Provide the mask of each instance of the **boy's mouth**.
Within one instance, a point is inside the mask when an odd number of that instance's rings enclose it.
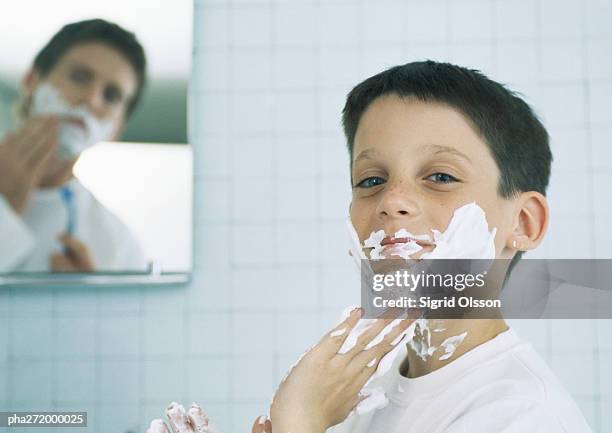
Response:
[[[431,251],[435,246],[430,236],[426,234],[420,235],[413,235],[405,229],[400,229],[392,235],[386,235],[382,229],[372,233],[368,239],[364,243],[364,250],[370,259],[376,260],[386,258],[402,258],[407,259],[411,257],[415,258],[426,252]]]
[[[409,242],[413,242],[420,246],[424,248],[433,245],[430,241],[419,239],[408,237],[399,237],[387,236],[380,241],[380,245],[384,247],[388,245],[400,244],[404,244]]]

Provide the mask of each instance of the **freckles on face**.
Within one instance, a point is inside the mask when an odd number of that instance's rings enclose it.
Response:
[[[496,250],[500,252],[509,221],[508,214],[511,203],[497,195],[499,171],[487,145],[464,116],[448,105],[389,95],[378,98],[371,104],[360,119],[353,147],[351,219],[362,243],[374,231],[383,229],[388,236],[403,228],[416,235],[431,234],[431,229],[442,231],[446,229],[456,209],[474,200],[484,211],[490,228],[497,227]]]

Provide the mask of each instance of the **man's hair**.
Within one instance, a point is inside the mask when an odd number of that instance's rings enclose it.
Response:
[[[137,76],[138,82],[137,90],[126,108],[126,118],[132,113],[140,98],[146,79],[146,58],[143,48],[136,38],[134,34],[113,23],[100,19],[91,19],[68,24],[62,27],[39,52],[34,59],[34,68],[43,76],[48,75],[64,54],[78,44],[90,42],[101,42],[117,50],[126,58],[133,68]]]
[[[488,78],[479,71],[451,64],[428,60],[409,63],[388,69],[367,79],[352,89],[348,95],[342,114],[342,121],[352,166],[354,141],[361,117],[373,101],[382,96],[395,95],[404,98],[415,98],[421,101],[443,103],[457,110],[464,115],[487,144],[500,172],[497,190],[500,197],[509,198],[525,191],[536,191],[545,195],[549,180],[552,160],[547,131],[529,105],[515,92]],[[519,261],[522,254],[518,251],[510,265],[510,269]]]

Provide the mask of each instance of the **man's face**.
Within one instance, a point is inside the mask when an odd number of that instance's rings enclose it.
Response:
[[[127,109],[137,89],[138,79],[133,68],[127,59],[117,50],[101,42],[88,42],[76,45],[64,54],[49,73],[43,79],[57,89],[65,101],[74,107],[83,105],[87,107],[94,116],[101,120],[113,120],[118,126],[122,124]],[[32,94],[41,79],[37,78],[29,90]]]
[[[382,229],[390,236],[403,227],[415,235],[431,234],[431,228],[444,232],[456,209],[474,200],[484,211],[490,228],[497,227],[495,242],[496,257],[509,258],[505,245],[511,235],[514,216],[513,201],[501,198],[496,191],[500,172],[486,144],[461,114],[447,105],[385,95],[377,99],[370,105],[360,120],[354,143],[352,179],[353,190],[350,215],[361,242],[368,238],[371,232]],[[433,245],[423,245],[424,249],[412,257],[417,257],[433,249]]]

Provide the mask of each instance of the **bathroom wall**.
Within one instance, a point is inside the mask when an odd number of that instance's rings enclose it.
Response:
[[[356,82],[389,66],[427,57],[472,66],[524,93],[544,119],[550,130],[555,161],[550,191],[552,221],[548,238],[534,257],[612,257],[612,206],[608,189],[612,182],[612,56],[612,11],[608,1],[496,0],[365,1],[333,0],[196,0],[192,94],[192,135],[195,163],[195,250],[193,282],[187,287],[91,289],[0,289],[0,348],[8,348],[0,354],[0,406],[13,409],[69,409],[89,411],[90,427],[82,431],[105,433],[145,430],[149,420],[160,415],[169,401],[200,402],[225,433],[248,432],[253,419],[264,412],[275,385],[289,364],[334,321],[343,307],[358,300],[353,266],[348,257],[344,226],[349,196],[347,157],[338,119],[345,94]],[[612,322],[606,321],[512,322],[520,334],[531,341],[570,389],[596,433],[612,431],[612,420],[605,409],[612,406]]]

